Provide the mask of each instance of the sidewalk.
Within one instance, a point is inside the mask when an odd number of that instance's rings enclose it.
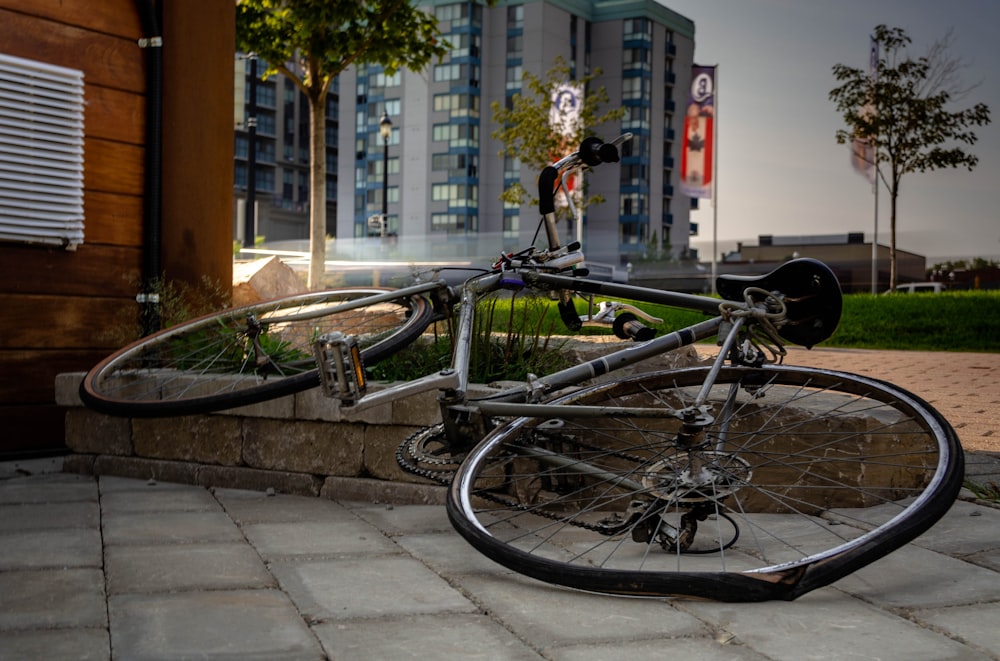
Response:
[[[0,465],[0,659],[509,659],[594,660],[656,658],[775,660],[874,658],[894,660],[1000,659],[1000,508],[966,500],[958,502],[940,523],[913,543],[842,580],[790,603],[726,604],[688,600],[637,600],[573,592],[521,577],[480,556],[452,530],[443,507],[344,501],[61,473],[58,459]],[[1000,355],[816,350],[791,355],[788,362],[853,371],[896,382],[931,401],[952,421],[969,452],[967,467],[983,481],[1000,480],[1000,456],[995,451],[1000,382]]]
[[[942,522],[911,545],[835,584],[790,603],[726,604],[685,600],[640,600],[591,595],[552,587],[513,574],[477,554],[453,531],[441,506],[394,506],[168,484],[113,477],[96,478],[58,473],[0,479],[0,659],[454,659],[587,659],[680,658],[711,659],[840,659],[846,654],[856,657],[907,660],[1000,658],[1000,509],[959,501]]]

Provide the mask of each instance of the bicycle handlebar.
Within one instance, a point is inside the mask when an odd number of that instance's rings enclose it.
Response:
[[[626,133],[607,143],[596,137],[589,137],[583,140],[578,150],[543,169],[539,176],[539,211],[543,216],[555,213],[555,195],[561,172],[581,168],[586,166],[593,167],[602,163],[620,162],[618,145],[632,138],[632,133]]]

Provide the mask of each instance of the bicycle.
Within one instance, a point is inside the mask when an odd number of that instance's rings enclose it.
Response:
[[[730,601],[792,599],[836,580],[904,545],[932,526],[949,508],[962,484],[963,452],[949,423],[923,400],[891,384],[849,373],[782,365],[786,343],[811,347],[832,335],[841,315],[841,291],[834,273],[819,261],[797,258],[760,277],[719,276],[716,284],[721,299],[586,279],[579,244],[560,245],[555,223],[555,195],[572,172],[618,160],[617,147],[628,135],[607,143],[588,137],[577,151],[544,169],[539,178],[540,213],[548,247],[503,254],[490,268],[454,288],[439,280],[387,292],[344,292],[288,299],[209,316],[141,340],[99,364],[83,381],[80,395],[93,407],[118,414],[159,415],[230,407],[318,385],[346,411],[357,411],[429,390],[438,390],[443,423],[419,432],[401,444],[397,457],[404,468],[449,486],[446,507],[453,526],[473,547],[502,565],[536,579],[576,589],[631,596],[685,596]],[[524,381],[479,399],[468,396],[470,351],[477,302],[491,292],[528,290],[552,296],[565,325],[610,324],[627,345],[600,357]],[[451,367],[375,392],[367,392],[368,365],[388,359],[437,319],[455,319]],[[592,385],[589,380],[715,336],[720,350],[710,365],[634,375]],[[594,306],[604,296],[704,312],[706,320],[654,337],[636,308]],[[209,336],[227,341],[226,348],[196,349]],[[222,355],[227,366],[206,368]],[[587,307],[581,315],[575,300],[582,297]],[[376,324],[386,314],[393,323]]]

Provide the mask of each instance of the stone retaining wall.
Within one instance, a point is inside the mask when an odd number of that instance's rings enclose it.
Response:
[[[436,390],[347,416],[342,413],[337,401],[323,397],[318,389],[214,414],[165,418],[123,418],[104,415],[83,407],[77,392],[84,373],[60,374],[56,380],[57,403],[68,408],[66,416],[66,445],[73,453],[64,460],[64,471],[99,474],[221,487],[276,491],[283,493],[390,502],[443,503],[443,488],[400,469],[394,455],[399,444],[418,429],[441,422]],[[692,347],[642,363],[642,371],[692,365],[698,360]],[[581,360],[602,349],[575,347]],[[485,386],[472,386],[469,392],[484,394],[491,389]]]

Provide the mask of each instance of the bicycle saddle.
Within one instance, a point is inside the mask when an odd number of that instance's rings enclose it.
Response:
[[[748,287],[756,287],[771,292],[783,293],[787,309],[788,322],[778,329],[779,336],[790,342],[809,348],[831,336],[838,325],[842,310],[842,296],[839,282],[831,269],[820,261],[809,258],[801,258],[787,262],[769,273],[761,276],[720,275],[716,281],[717,291],[724,300],[744,301],[744,290]]]

